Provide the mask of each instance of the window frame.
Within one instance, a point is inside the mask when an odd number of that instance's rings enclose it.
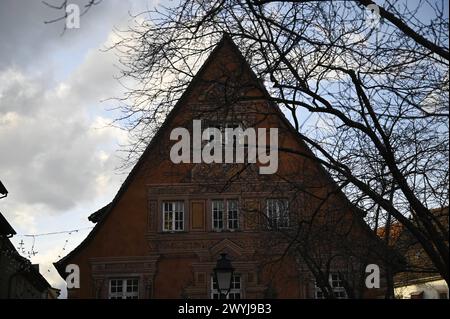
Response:
[[[227,230],[232,231],[240,230],[239,229],[240,225],[239,220],[239,200],[237,199],[227,199],[226,202],[226,218]],[[230,202],[235,202],[236,206],[234,210],[231,210],[230,207]],[[231,227],[230,229],[230,221],[236,223],[236,227]],[[230,212],[236,213],[236,215],[234,218],[230,218]]]
[[[126,277],[122,278],[110,278],[109,280],[108,293],[108,299],[139,299],[140,287],[139,282],[139,278],[137,277]],[[112,292],[112,281],[116,281],[121,283],[121,292]],[[132,287],[134,286],[134,282],[136,282],[136,284],[137,290],[135,291],[128,292],[127,290],[129,281],[132,281],[131,286]]]
[[[224,137],[223,138],[222,142],[224,146],[227,146],[229,141],[228,140],[229,137],[228,136],[226,133],[226,129],[230,129],[234,130],[238,128],[242,129],[243,131],[243,128],[241,124],[236,122],[228,122],[223,125],[221,129],[221,130]],[[232,145],[233,149],[237,148],[239,144],[239,136],[233,135],[233,141]]]
[[[340,278],[340,276],[338,272],[330,272],[328,281],[333,291],[333,293],[336,299],[348,299],[348,296],[346,291],[343,285],[343,279]],[[317,299],[325,299],[324,295],[321,288],[317,286],[317,281],[315,281],[315,285],[314,298]],[[332,277],[337,276],[337,279],[336,279]]]
[[[267,198],[266,201],[266,213],[267,221],[268,221],[267,225],[269,229],[278,229],[289,228],[290,226],[290,217],[289,204],[289,200],[285,198]],[[280,205],[277,203],[282,203],[280,202],[284,202],[286,208],[285,209],[284,223],[280,227],[280,222],[279,222],[282,216],[282,210],[280,209]],[[275,210],[276,217],[274,218],[270,216],[274,214],[271,214],[270,210],[273,206],[273,204],[277,204],[276,206],[276,212]],[[273,223],[274,220],[276,220],[276,224]]]
[[[211,224],[212,230],[218,232],[227,230],[228,231],[234,231],[238,230],[240,226],[239,217],[239,199],[231,198],[227,199],[211,199]],[[218,211],[214,205],[219,202],[222,203],[221,220],[220,219],[216,213]],[[230,202],[235,202],[235,209],[231,210],[230,207]],[[230,221],[237,226],[235,227],[230,227]],[[234,218],[230,218],[231,212],[235,213]],[[218,224],[220,220],[221,224],[220,228]]]
[[[238,299],[242,299],[243,284],[242,283],[242,275],[239,273],[234,273],[233,276],[230,290],[226,296],[226,299],[236,300]],[[220,294],[217,288],[215,288],[216,284],[214,279],[214,275],[211,275],[211,279],[210,284],[211,282],[210,297],[212,299],[220,299]],[[239,288],[236,288],[236,282],[237,284],[236,278],[239,278],[238,285],[239,283]],[[235,297],[238,295],[238,298]],[[233,298],[229,297],[233,296]]]
[[[223,199],[213,199],[215,200],[211,200],[211,210],[212,230],[215,231],[222,231],[226,228],[224,228],[225,224],[225,204]],[[215,203],[222,203],[221,218],[221,220],[218,219],[220,218],[216,218]],[[222,226],[222,227],[215,226],[216,222],[219,223],[219,221],[221,222]]]
[[[184,231],[185,227],[185,205],[184,200],[166,200],[162,202],[162,232],[180,232]],[[166,204],[172,205],[172,209],[166,211]],[[177,214],[181,214],[181,218],[177,218]],[[165,227],[170,224],[172,228],[167,228]],[[181,224],[181,228],[176,228]],[[167,218],[170,220],[166,223]]]

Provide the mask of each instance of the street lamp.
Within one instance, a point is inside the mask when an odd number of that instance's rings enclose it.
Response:
[[[228,255],[225,253],[221,253],[221,258],[217,260],[217,264],[213,271],[214,271],[214,275],[217,286],[219,291],[220,299],[225,299],[229,292],[231,288],[231,286],[234,270],[232,266],[231,262],[226,256]]]

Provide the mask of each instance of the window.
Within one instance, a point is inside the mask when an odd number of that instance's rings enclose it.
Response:
[[[418,292],[414,292],[410,294],[410,298],[413,299],[424,299],[424,292],[422,291]]]
[[[138,299],[139,293],[139,282],[137,278],[128,278],[126,279],[111,279],[109,283],[109,299]]]
[[[206,145],[206,143],[210,143],[217,139],[216,143],[214,145],[220,144],[222,147],[222,156],[224,156],[224,162],[223,164],[226,168],[229,164],[246,163],[255,163],[256,153],[256,135],[255,131],[246,129],[238,122],[211,122],[208,126],[207,134],[209,137],[202,142],[202,145]],[[218,134],[220,131],[220,136],[215,135],[213,132]],[[250,144],[252,148],[248,148]]]
[[[241,278],[240,274],[234,274],[232,278],[230,290],[227,296],[226,295],[226,299],[241,299]],[[211,282],[212,286],[211,293],[211,298],[214,299],[220,299],[220,296],[215,278],[211,275]]]
[[[184,231],[184,202],[180,201],[175,201],[173,202],[163,202],[163,231]]]
[[[346,299],[347,295],[341,278],[338,273],[331,273],[329,277],[329,283],[333,290],[334,297],[337,299]],[[316,281],[315,290],[315,298],[318,299],[324,299],[325,295],[317,284],[317,282]]]
[[[212,201],[212,213],[213,229],[216,230],[222,230],[223,228],[223,220],[224,202],[221,200],[216,200]]]
[[[289,216],[288,201],[285,199],[268,199],[266,203],[268,223],[268,226],[275,229],[289,226]]]
[[[236,123],[212,123],[208,126],[209,132],[208,131],[209,137],[209,142],[213,141],[213,130],[211,129],[218,129],[221,133],[222,139],[221,143],[224,145],[227,145],[231,136],[226,135],[226,129],[231,129],[233,130],[238,128],[242,126]],[[234,135],[232,136],[233,140],[233,147],[235,147],[237,143],[237,136]]]
[[[238,205],[238,201],[236,200],[228,200],[227,203],[227,211],[228,229],[231,230],[235,230],[239,228],[239,222]]]
[[[238,140],[236,140],[240,137],[235,135],[229,136],[227,133],[226,129],[229,129],[234,130],[240,127],[240,125],[238,124],[231,123],[227,123],[224,128],[222,128],[223,133],[224,137],[224,144],[226,145],[231,144],[234,149],[237,145]],[[232,144],[230,140],[230,139],[232,139]]]
[[[225,229],[231,230],[235,230],[239,228],[238,200],[212,200],[212,224],[213,230],[219,231]]]

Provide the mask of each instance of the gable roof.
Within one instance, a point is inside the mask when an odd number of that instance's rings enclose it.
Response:
[[[8,193],[7,189],[6,188],[2,183],[0,180],[0,195],[3,195],[1,196],[0,197],[1,198],[6,197]]]
[[[15,230],[13,228],[2,214],[0,211],[0,236],[10,237],[16,234]]]
[[[16,261],[20,266],[16,270],[16,274],[19,274],[27,279],[35,288],[41,292],[47,289],[53,289],[48,281],[43,276],[39,271],[39,264],[32,264],[30,260],[20,255],[19,253],[9,238],[3,241],[2,252],[7,258]],[[1,213],[0,217],[2,217]]]
[[[109,210],[112,204],[112,202],[110,202],[110,203],[106,205],[90,215],[88,218],[88,220],[94,223],[97,223]]]
[[[394,278],[394,285],[397,287],[424,282],[431,281],[442,278],[433,264],[431,260],[422,247],[419,242],[406,227],[398,222],[394,222],[390,227],[389,238],[389,246],[393,247],[397,252],[403,256],[406,263],[405,268],[398,272]],[[430,209],[430,214],[448,230],[449,206],[446,207]],[[377,230],[378,236],[385,237],[386,233],[385,226]]]
[[[259,99],[266,99],[288,131],[294,136],[311,158],[317,158],[314,154],[275,102],[272,101],[270,95],[265,87],[253,71],[240,50],[227,33],[224,33],[223,37],[212,51],[204,63],[191,81],[182,95],[167,116],[164,122],[157,131],[133,168],[110,203],[89,216],[88,219],[96,224],[92,231],[88,235],[78,246],[67,255],[53,264],[63,278],[65,262],[78,253],[94,236],[118,201],[125,192],[131,183],[155,144],[159,139],[168,125],[178,112],[178,111],[197,85],[205,72],[215,59],[218,52],[225,46],[229,46],[241,62],[241,66],[249,71],[250,76],[257,84],[263,95]],[[350,203],[348,199],[340,190],[335,182],[321,164],[318,164],[318,168],[331,186],[337,190],[337,195],[341,196],[348,206],[354,212],[357,219],[368,234],[377,240],[378,239],[363,220],[363,215],[360,210]]]

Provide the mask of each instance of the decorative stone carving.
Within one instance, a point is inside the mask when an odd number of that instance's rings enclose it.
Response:
[[[156,231],[157,227],[157,224],[156,226],[157,220],[156,215],[158,214],[157,201],[155,200],[149,200],[148,203],[148,231]]]
[[[97,298],[108,298],[108,287],[109,279],[116,277],[139,277],[141,286],[142,288],[140,298],[149,298],[151,295],[153,279],[156,271],[156,264],[159,256],[155,255],[149,256],[112,257],[92,258],[89,261],[91,266],[95,292]]]

